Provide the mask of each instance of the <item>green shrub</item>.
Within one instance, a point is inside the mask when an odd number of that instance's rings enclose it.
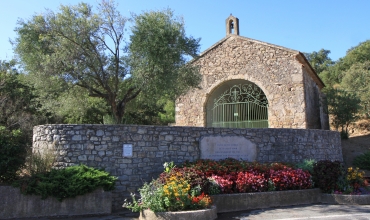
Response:
[[[20,130],[16,130],[10,131],[4,127],[0,125],[0,182],[6,182],[13,181],[17,176],[17,172],[23,167],[25,160],[26,151],[27,145],[25,140]]]
[[[323,160],[315,163],[313,167],[313,180],[315,184],[315,186],[319,187],[323,192],[327,193],[331,193],[336,190],[338,189],[337,183],[339,179],[343,174],[345,171],[342,164],[338,161]]]
[[[42,199],[52,196],[57,198],[60,201],[64,199],[73,197],[91,192],[100,187],[106,191],[113,190],[117,178],[104,171],[88,167],[84,165],[77,166],[73,166],[62,169],[54,169],[49,172],[36,174],[29,177],[18,180],[13,185],[21,188],[21,192],[25,194],[30,194],[41,195]]]
[[[353,162],[354,166],[359,167],[361,169],[370,170],[370,151],[368,152],[367,152],[363,154],[356,157]]]
[[[304,161],[296,164],[295,167],[299,169],[301,169],[305,171],[308,171],[312,176],[313,172],[313,169],[314,165],[316,162],[316,160],[312,159],[305,159]]]

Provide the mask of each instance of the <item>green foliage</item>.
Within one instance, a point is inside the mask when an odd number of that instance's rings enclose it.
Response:
[[[39,106],[35,100],[35,96],[33,94],[33,88],[27,85],[20,80],[20,75],[16,70],[14,61],[7,62],[3,61],[0,61],[0,124],[10,130],[18,129],[22,129],[24,133],[32,134],[32,128],[33,117],[36,111]],[[26,130],[31,131],[31,132],[26,132]]]
[[[162,122],[159,114],[164,113],[163,106],[156,103],[152,103],[151,101],[142,100],[138,99],[133,102],[131,102],[127,109],[126,114],[123,118],[123,123],[126,124],[132,124],[153,125],[164,125],[164,123]]]
[[[53,108],[53,112],[55,112],[55,114],[63,119],[63,123],[72,124],[103,124],[103,115],[110,113],[110,109],[105,100],[101,98],[97,98],[89,97],[88,93],[83,89],[79,87],[73,87],[59,95],[60,96],[56,99],[58,102],[58,108]]]
[[[370,60],[370,40],[368,40],[358,44],[357,46],[351,48],[347,51],[346,56],[339,60],[340,63],[341,69],[345,71],[349,69],[353,65],[357,63],[365,63],[365,62]]]
[[[342,164],[338,161],[336,161],[322,160],[315,163],[313,167],[313,180],[316,186],[320,188],[323,192],[327,193],[331,193],[338,189],[338,187],[337,183],[340,177],[343,176],[344,169]]]
[[[65,169],[54,169],[49,172],[43,173],[38,173],[30,177],[26,177],[15,182],[13,186],[20,187],[22,193],[40,195],[44,199],[50,196],[56,197],[60,202],[64,199],[73,197],[91,192],[98,188],[103,188],[106,192],[114,189],[115,182],[117,178],[104,171],[88,167],[84,165],[66,167]]]
[[[159,116],[162,123],[162,124],[167,125],[170,123],[174,123],[175,121],[175,102],[170,100],[163,100],[163,99],[159,101],[162,103],[163,103],[163,108],[164,112],[159,112]]]
[[[361,102],[361,111],[366,117],[370,117],[370,101],[369,103],[370,97],[370,61],[366,61],[362,63],[356,63],[354,64],[346,71],[341,84],[342,88],[349,92],[354,93],[360,98]]]
[[[127,124],[157,125],[167,125],[175,121],[175,105],[174,100],[170,99],[167,95],[162,96],[155,99],[149,94],[142,93],[127,106],[125,115],[122,123]]]
[[[27,145],[25,139],[20,131],[21,130],[16,130],[8,131],[4,126],[0,126],[0,182],[9,182],[15,180],[17,177],[17,173],[24,165]]]
[[[355,158],[354,159],[353,163],[355,166],[360,168],[361,169],[370,170],[370,150],[369,152],[363,153],[363,154],[358,156]]]
[[[313,172],[313,169],[314,165],[316,162],[316,160],[312,159],[306,159],[301,162],[296,164],[295,167],[301,169],[305,171],[309,171],[309,172],[312,176]]]
[[[16,31],[17,37],[14,42],[15,52],[19,57],[21,63],[30,77],[25,77],[30,80],[40,94],[40,100],[45,102],[43,109],[51,113],[55,120],[71,123],[103,123],[103,115],[113,115],[117,123],[122,123],[128,104],[141,93],[145,93],[153,99],[158,100],[160,96],[170,95],[172,100],[190,87],[198,85],[200,78],[196,67],[186,64],[186,56],[195,56],[199,47],[199,41],[185,35],[184,23],[175,19],[168,11],[148,13],[134,17],[135,21],[131,37],[131,43],[125,44],[125,26],[128,19],[121,15],[113,1],[101,1],[96,11],[90,5],[83,3],[72,6],[61,6],[57,13],[49,10],[44,13],[35,15],[27,21],[19,21]],[[85,92],[78,92],[75,86],[82,88]],[[87,97],[99,99],[96,103]],[[135,120],[140,119],[139,115],[134,115]],[[149,109],[145,105],[142,109]]]
[[[208,177],[207,179],[209,184],[208,189],[209,196],[210,195],[216,195],[221,193],[221,191],[220,187],[216,181],[211,177]]]
[[[321,50],[317,52],[315,51],[311,53],[304,53],[305,56],[310,63],[313,68],[316,72],[316,73],[320,75],[323,71],[328,70],[329,67],[335,64],[335,62],[329,57],[330,51],[330,50],[321,49]]]
[[[73,6],[61,6],[59,12],[55,13],[51,11],[36,15],[27,21],[20,21],[16,30],[18,37],[15,41],[15,51],[19,56],[21,62],[27,71],[35,74],[39,79],[44,76],[46,80],[57,84],[57,95],[62,87],[70,87],[76,85],[86,90],[91,97],[98,97],[104,99],[115,116],[121,114],[121,103],[126,104],[135,93],[133,89],[121,87],[123,79],[127,79],[129,73],[125,68],[123,52],[119,50],[123,48],[124,27],[127,19],[121,16],[115,8],[114,2],[102,1],[97,12],[93,11],[91,6],[83,3]]]
[[[328,88],[333,90],[336,89],[350,93],[353,97],[357,96],[361,100],[359,112],[366,117],[370,117],[370,102],[368,101],[370,98],[370,70],[370,39],[354,47],[349,49],[345,57],[339,59],[338,61],[334,62],[327,56],[331,51],[322,49],[319,52],[305,53],[307,59],[319,75]],[[349,134],[344,130],[341,137],[346,138]],[[337,122],[334,122],[334,126],[338,126]],[[349,96],[343,94],[341,96]],[[353,106],[357,107],[357,103]]]
[[[185,92],[191,87],[197,87],[201,79],[198,67],[186,64],[189,58],[195,58],[198,53],[200,39],[196,39],[192,37],[187,37],[185,33],[184,20],[180,17],[175,17],[173,11],[168,10],[144,12],[140,15],[133,16],[134,24],[132,28],[132,34],[130,37],[131,43],[129,47],[130,53],[130,63],[133,74],[133,79],[138,83],[143,84],[142,89],[150,92],[153,97],[158,94],[162,95],[166,94],[172,98]]]
[[[166,211],[165,204],[163,198],[163,185],[157,181],[153,180],[149,183],[144,183],[144,185],[139,189],[140,195],[140,199],[138,200],[136,199],[135,194],[131,194],[132,202],[128,202],[126,199],[123,207],[127,208],[134,212],[138,212],[142,210],[148,209],[148,208],[154,212],[162,212]]]
[[[176,165],[175,165],[173,161],[169,162],[165,162],[163,166],[164,166],[164,172],[169,173],[170,173],[170,171],[174,168],[175,168]]]
[[[320,76],[323,80],[327,86],[331,87],[337,85],[341,85],[343,78],[348,75],[348,71],[352,66],[356,64],[360,64],[364,63],[370,59],[370,40],[363,42],[356,46],[348,50],[346,56],[336,61],[334,65],[330,66],[324,71],[320,72]],[[355,87],[351,87],[353,88],[349,90],[354,90]]]
[[[331,124],[338,130],[341,126],[341,130],[344,134],[348,135],[348,128],[349,124],[357,119],[357,114],[360,110],[360,100],[354,93],[350,93],[343,90],[333,89],[327,89],[326,92],[327,97],[328,113],[332,115]]]
[[[103,118],[103,124],[108,124],[113,125],[118,123],[114,117],[114,116],[107,114],[108,115],[104,115]]]

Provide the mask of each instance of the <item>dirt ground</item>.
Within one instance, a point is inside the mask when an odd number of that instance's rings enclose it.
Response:
[[[344,163],[346,167],[350,167],[353,166],[353,161],[355,157],[360,155],[363,153],[370,151],[370,131],[366,129],[357,130],[359,129],[357,129],[352,132],[350,132],[350,138],[346,140],[342,140],[342,151]],[[366,177],[370,177],[370,171],[368,170],[362,170],[366,173],[365,174]]]

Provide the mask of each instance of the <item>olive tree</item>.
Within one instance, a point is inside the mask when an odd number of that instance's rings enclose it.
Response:
[[[127,18],[121,15],[114,2],[102,0],[95,12],[92,6],[82,3],[72,6],[60,6],[58,13],[49,10],[42,14],[38,14],[26,21],[20,21],[16,31],[18,36],[14,42],[15,52],[27,72],[39,75],[39,79],[52,77],[65,82],[69,86],[78,86],[88,91],[89,96],[103,99],[107,102],[117,123],[121,123],[128,103],[133,100],[141,93],[154,98],[161,95],[171,95],[176,96],[199,83],[200,78],[197,68],[186,63],[188,57],[195,57],[199,47],[199,40],[192,37],[186,37],[183,20],[177,19],[170,10],[147,12],[133,18],[134,22],[130,38],[131,42],[125,42]]]

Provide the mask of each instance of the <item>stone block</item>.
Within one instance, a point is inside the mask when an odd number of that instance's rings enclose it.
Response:
[[[77,160],[83,161],[87,161],[87,156],[85,155],[81,155],[77,157],[79,159]],[[73,161],[73,158],[72,159]]]
[[[201,155],[200,155],[202,159],[208,159],[219,160],[229,158],[234,158],[238,160],[241,159],[251,162],[255,161],[257,156],[257,151],[256,144],[245,138],[240,136],[225,136],[215,135],[213,136],[207,136],[201,137],[200,145]]]

